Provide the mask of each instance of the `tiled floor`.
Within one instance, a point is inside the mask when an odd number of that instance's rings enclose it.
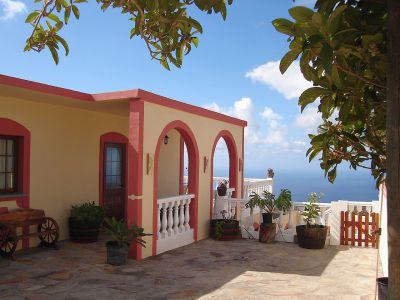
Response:
[[[376,260],[376,249],[338,247],[328,247],[322,250],[304,250],[294,244],[284,243],[264,244],[251,240],[242,240],[223,242],[209,239],[137,262],[132,260],[126,266],[114,267],[105,264],[105,249],[104,242],[84,245],[67,242],[60,243],[60,250],[42,249],[34,249],[17,253],[17,262],[0,258],[0,299],[6,299],[133,299],[363,299],[373,299],[375,284]]]

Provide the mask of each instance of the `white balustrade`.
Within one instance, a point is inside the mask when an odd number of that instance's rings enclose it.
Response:
[[[190,226],[190,206],[192,199],[196,196],[193,194],[186,194],[177,196],[159,199],[157,202],[158,212],[157,235],[157,254],[176,248],[192,243],[194,241],[193,234],[193,230]]]

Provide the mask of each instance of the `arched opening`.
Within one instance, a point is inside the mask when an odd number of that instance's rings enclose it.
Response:
[[[210,218],[216,217],[219,218],[218,213],[214,212],[214,191],[218,182],[219,178],[214,179],[214,166],[218,164],[216,164],[214,160],[215,156],[216,156],[217,146],[222,144],[221,149],[222,151],[227,149],[228,155],[227,154],[228,159],[226,159],[226,152],[225,154],[225,159],[224,156],[219,156],[226,162],[228,162],[229,170],[224,169],[218,170],[224,172],[228,175],[229,188],[233,188],[234,190],[231,197],[236,197],[237,193],[238,185],[238,157],[236,144],[234,139],[231,133],[226,130],[222,130],[217,136],[214,141],[214,142],[211,154],[211,167],[210,190]],[[218,175],[222,174],[224,173],[218,173]]]
[[[197,241],[198,203],[198,184],[199,162],[199,156],[197,144],[194,135],[188,126],[183,121],[173,121],[166,126],[159,136],[154,156],[153,215],[153,255],[157,254],[157,240],[161,225],[163,214],[168,217],[168,222],[177,221],[181,227],[183,222],[179,218],[184,215],[187,221],[186,227],[193,229],[193,240]],[[168,199],[176,197],[183,194],[194,195],[187,207],[189,211],[182,212],[186,207],[180,206],[184,202],[178,203],[181,200],[171,200],[171,203],[159,203],[161,199]],[[185,161],[183,152],[186,147],[187,151],[187,187],[183,187],[185,171],[184,162]],[[167,224],[169,231],[175,225]],[[174,214],[177,213],[176,219]],[[176,207],[171,206],[176,204]]]

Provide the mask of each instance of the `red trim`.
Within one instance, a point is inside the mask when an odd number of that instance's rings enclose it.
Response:
[[[175,109],[183,111],[208,118],[225,122],[244,127],[247,126],[247,122],[242,120],[212,111],[196,106],[178,101],[165,97],[143,90],[139,89],[138,92],[138,97],[144,100],[144,101],[156,104]]]
[[[143,146],[144,112],[144,101],[131,100],[130,103],[129,126],[129,136],[128,159],[128,167],[129,171],[128,180],[129,180],[128,187],[128,195],[143,196]],[[128,212],[127,218],[128,226],[134,224],[142,228],[142,198],[138,198],[134,200],[128,198],[127,214]],[[131,250],[128,257],[138,260],[142,259],[142,248],[139,244],[131,245]],[[145,228],[145,232],[149,232],[147,230]]]
[[[247,122],[242,120],[189,104],[181,102],[165,97],[144,90],[138,89],[96,94],[92,94],[84,93],[72,90],[26,80],[8,76],[0,75],[0,85],[11,86],[43,93],[66,97],[84,101],[106,101],[126,99],[130,100],[140,98],[144,101],[183,111],[193,114],[229,123],[240,126],[247,126]]]
[[[236,197],[238,182],[238,156],[237,149],[234,137],[230,132],[226,130],[222,130],[215,138],[210,158],[211,162],[210,183],[210,219],[212,219],[212,213],[213,191],[213,167],[214,155],[217,144],[221,137],[224,139],[228,149],[229,157],[229,187],[235,187],[235,192],[233,193],[233,197]]]
[[[8,207],[0,207],[0,214],[3,213],[9,212],[8,211]]]
[[[0,84],[4,85],[17,87],[43,93],[55,95],[72,98],[85,101],[93,101],[92,95],[67,89],[49,85],[31,81],[13,77],[2,75],[0,75]]]
[[[5,201],[16,201],[19,207],[25,208],[29,208],[30,177],[30,134],[29,130],[22,125],[10,119],[0,118],[0,135],[5,135],[16,136],[20,138],[19,142],[18,171],[18,194],[23,194],[23,196],[12,196],[5,198],[4,197],[0,198],[0,202]]]
[[[128,142],[128,138],[123,135],[119,133],[115,132],[111,132],[101,135],[100,137],[99,161],[99,204],[104,206],[103,192],[104,194],[104,145],[107,143],[115,143],[124,144],[126,149]],[[125,151],[125,185],[128,181],[128,176],[127,151]],[[125,219],[126,215],[127,208],[125,205]],[[127,185],[126,187],[126,194],[127,192]],[[127,204],[127,199],[126,202]]]
[[[184,194],[184,153],[185,149],[184,144],[184,140],[181,135],[180,138],[180,157],[179,182],[179,193],[180,195]]]
[[[245,158],[244,149],[244,126],[242,129],[242,154],[241,152],[242,160],[242,165],[241,170],[242,174],[241,193],[241,198],[245,197],[244,196],[244,156]]]
[[[198,219],[198,210],[199,172],[199,153],[197,143],[194,135],[190,128],[183,122],[178,119],[167,124],[159,136],[156,148],[154,158],[153,193],[153,250],[152,248],[153,255],[156,255],[157,237],[157,209],[158,187],[158,160],[161,147],[164,137],[170,130],[174,129],[178,131],[182,137],[186,145],[188,153],[188,160],[189,164],[188,171],[188,176],[189,180],[188,185],[188,194],[195,194],[195,198],[190,206],[190,225],[194,230],[194,240],[197,241]]]
[[[28,129],[22,125],[10,119],[0,118],[0,135],[8,135],[15,136],[19,137],[18,178],[18,193],[23,195],[21,196],[12,196],[5,198],[1,198],[0,201],[16,201],[17,205],[22,208],[30,208],[30,155],[31,135]],[[29,248],[29,238],[24,238],[22,241],[22,245],[23,249]],[[29,227],[24,227],[23,232],[24,234],[29,232]]]

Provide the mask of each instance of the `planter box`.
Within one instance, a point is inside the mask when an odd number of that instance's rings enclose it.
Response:
[[[69,225],[69,228],[70,240],[75,242],[82,243],[89,243],[96,242],[98,239],[99,230],[101,223],[97,222],[79,221],[69,217],[68,221]]]
[[[297,237],[299,246],[303,248],[312,249],[320,249],[324,248],[327,235],[328,227],[322,225],[318,225],[307,228],[306,225],[297,225],[296,228]]]
[[[210,237],[211,237],[217,240],[226,240],[224,241],[231,240],[240,239],[241,237],[241,231],[239,225],[239,221],[234,220],[214,219],[216,220],[211,220],[210,225]],[[221,235],[222,236],[216,237],[216,233],[218,236],[219,226],[221,226]]]

